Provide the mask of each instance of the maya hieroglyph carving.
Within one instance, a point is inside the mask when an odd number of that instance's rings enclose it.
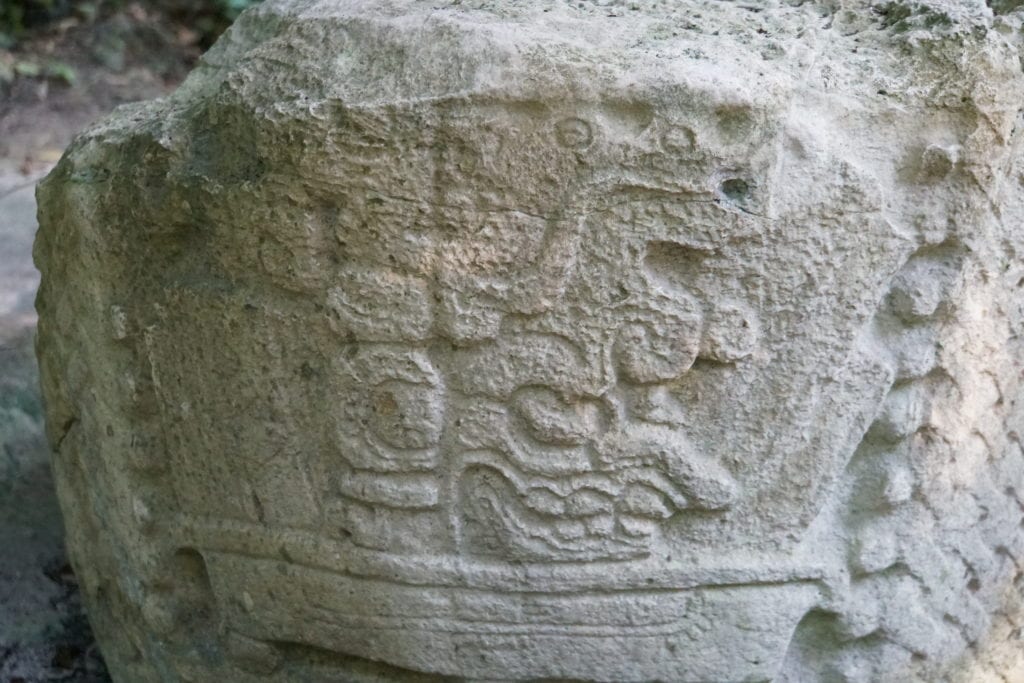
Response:
[[[112,672],[121,681],[392,680],[796,681],[961,680],[1022,665],[1012,641],[1021,560],[1021,293],[1020,11],[978,3],[770,3],[684,2],[656,9],[619,2],[436,3],[272,0],[242,17],[173,97],[122,109],[81,136],[41,189],[39,343],[54,459],[76,569]]]

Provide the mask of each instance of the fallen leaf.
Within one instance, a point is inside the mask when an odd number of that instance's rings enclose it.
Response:
[[[28,61],[19,61],[14,64],[13,70],[16,75],[26,77],[38,77],[42,72],[42,67],[36,63]]]

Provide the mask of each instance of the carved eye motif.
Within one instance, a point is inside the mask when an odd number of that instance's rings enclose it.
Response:
[[[579,118],[571,117],[560,120],[555,127],[555,137],[560,145],[572,149],[583,149],[590,145],[594,138],[594,134],[592,125],[586,121]]]
[[[399,381],[388,381],[376,386],[371,393],[368,426],[381,441],[396,448],[405,449],[421,449],[436,445],[439,441],[443,425],[443,410],[433,387]]]
[[[429,359],[423,353],[412,351],[398,351],[384,346],[358,345],[336,356],[334,370],[336,380],[337,416],[335,433],[340,454],[350,467],[379,471],[420,471],[436,466],[439,456],[437,447],[443,430],[446,403],[444,386]]]
[[[680,376],[692,366],[699,350],[699,340],[692,329],[683,326],[671,325],[655,327],[644,323],[629,323],[621,329],[616,341],[614,350],[618,366],[626,379],[638,383],[645,384],[669,380]]]
[[[584,399],[570,402],[564,400],[551,390],[542,388],[526,388],[518,391],[513,400],[514,411],[525,425],[530,436],[543,443],[565,446],[575,446],[580,445],[597,436],[600,429],[601,414],[599,406],[592,401]]]

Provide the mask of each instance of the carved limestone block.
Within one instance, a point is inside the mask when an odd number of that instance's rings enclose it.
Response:
[[[80,136],[41,188],[39,348],[54,458],[74,564],[109,665],[118,681],[837,681],[980,680],[981,671],[1011,672],[1023,655],[1003,645],[1020,625],[1024,502],[1022,140],[1021,12],[977,2],[734,2],[269,0],[241,17],[172,97],[124,107]]]

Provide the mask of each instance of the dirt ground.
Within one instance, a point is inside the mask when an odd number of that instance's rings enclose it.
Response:
[[[97,683],[110,680],[97,650],[80,603],[75,577],[65,557],[61,522],[49,466],[49,454],[44,440],[37,370],[33,350],[35,319],[33,300],[39,276],[31,262],[31,245],[36,231],[34,185],[50,169],[77,131],[122,103],[161,96],[175,87],[198,57],[207,35],[199,35],[186,23],[141,2],[99,18],[70,17],[36,31],[9,50],[0,50],[0,550],[0,683],[31,683],[50,681]]]

